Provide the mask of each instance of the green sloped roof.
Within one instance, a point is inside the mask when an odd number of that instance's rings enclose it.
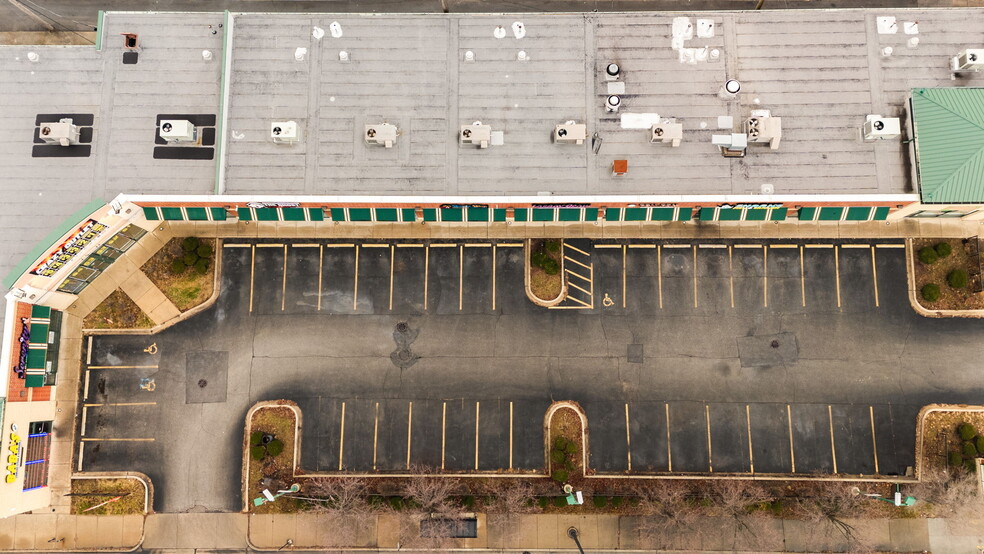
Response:
[[[984,202],[984,88],[927,88],[912,90],[912,114],[918,161],[919,184],[922,201],[926,203],[975,203]]]

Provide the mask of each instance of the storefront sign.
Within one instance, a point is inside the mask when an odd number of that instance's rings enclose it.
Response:
[[[46,277],[51,276],[78,254],[94,239],[105,230],[106,226],[94,220],[90,219],[81,227],[65,242],[55,250],[40,264],[29,273]]]
[[[487,208],[490,206],[487,204],[441,204],[439,209],[454,209],[477,208]]]
[[[781,203],[774,203],[752,204],[747,204],[744,203],[740,204],[722,204],[717,207],[724,209],[773,209],[780,208],[784,205]]]
[[[537,208],[554,209],[561,208],[584,208],[591,207],[591,203],[566,203],[564,204],[532,204],[532,208]]]
[[[291,208],[300,206],[300,202],[250,202],[245,205],[250,208]]]
[[[18,469],[20,465],[21,448],[19,434],[12,432],[9,436],[10,441],[9,448],[12,458],[8,458],[8,460],[14,460],[7,465],[7,474],[5,478],[6,483],[12,483],[16,480]]]

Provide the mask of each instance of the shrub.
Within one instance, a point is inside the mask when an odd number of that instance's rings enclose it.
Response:
[[[541,268],[547,275],[555,275],[559,273],[560,268],[559,263],[555,260],[551,258],[547,258],[544,262]]]
[[[935,284],[931,283],[923,286],[921,290],[921,294],[924,300],[930,302],[934,302],[940,299],[941,293],[940,287]]]
[[[634,507],[640,505],[641,503],[641,499],[637,497],[633,497],[629,499],[629,504]]]
[[[603,496],[594,496],[592,500],[595,507],[600,508],[604,508],[607,503],[607,498]]]
[[[959,452],[951,451],[948,455],[948,464],[952,467],[959,467],[962,463],[962,457]]]
[[[462,498],[462,503],[466,508],[470,509],[474,507],[476,499],[473,495],[467,495]]]
[[[199,259],[198,255],[194,252],[189,252],[184,255],[182,259],[184,263],[188,266],[193,266]]]
[[[568,454],[573,455],[577,454],[577,444],[573,442],[569,441],[564,451]]]
[[[551,241],[553,240],[544,242],[544,246],[546,250],[552,253],[559,253],[561,246],[559,241]]]
[[[562,464],[566,460],[566,456],[564,451],[555,449],[551,451],[551,461],[556,464]]]
[[[975,445],[979,453],[980,452],[984,452],[984,436],[980,435],[978,435],[975,439]]]
[[[404,508],[404,502],[403,498],[399,497],[389,497],[388,501],[391,507],[395,510],[400,510]]]
[[[972,459],[968,459],[970,460],[965,460],[963,465],[965,470],[969,473],[974,473],[976,470],[976,464],[974,460]]]
[[[978,452],[973,441],[968,441],[963,443],[962,452],[964,457],[972,458],[977,456]]]
[[[620,496],[614,496],[616,497],[611,497],[609,500],[612,506],[616,508],[620,507],[623,504],[624,498]]]
[[[939,260],[939,256],[935,250],[931,247],[927,246],[922,248],[918,251],[918,256],[920,261],[924,264],[930,265]]]
[[[553,502],[556,507],[562,507],[567,506],[567,501],[565,497],[561,496],[556,496],[558,497],[554,497],[554,501]]]
[[[953,269],[947,276],[947,281],[950,287],[955,288],[962,288],[967,286],[968,282],[968,274],[966,270],[962,269]]]
[[[564,462],[564,466],[568,471],[569,472],[574,471],[575,467],[574,463],[570,458],[566,458]]]
[[[274,439],[266,445],[267,451],[269,455],[275,457],[282,453],[284,447],[283,442],[278,439]]]
[[[952,252],[952,248],[950,244],[945,242],[942,242],[934,246],[935,253],[937,254],[939,258],[945,258],[949,256]]]
[[[957,431],[961,439],[961,440],[968,441],[973,439],[977,434],[976,428],[972,424],[964,422],[958,426]]]
[[[537,501],[538,504],[541,509],[546,508],[549,503],[549,497],[539,497]]]
[[[209,263],[207,259],[199,259],[195,264],[195,270],[198,274],[203,275],[207,273],[209,267]]]
[[[567,446],[568,442],[566,438],[562,436],[556,437],[554,445],[556,449],[560,450],[564,450]]]
[[[186,270],[187,266],[182,259],[174,259],[171,264],[171,269],[172,273],[177,274],[181,274]]]
[[[250,445],[260,445],[262,441],[264,433],[261,431],[253,431],[250,436]]]
[[[261,445],[254,445],[250,447],[250,454],[253,460],[259,461],[263,459],[266,454],[266,449]]]
[[[562,483],[566,482],[569,476],[569,472],[564,469],[557,469],[552,473],[551,478],[558,483]]]
[[[202,244],[196,249],[196,253],[199,257],[204,258],[209,258],[212,254],[212,247],[206,244]]]
[[[186,252],[193,252],[199,247],[200,243],[199,239],[195,237],[188,237],[182,240],[182,249]]]

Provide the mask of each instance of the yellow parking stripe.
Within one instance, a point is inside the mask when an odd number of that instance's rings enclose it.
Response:
[[[904,244],[876,244],[875,246],[878,248],[893,248],[902,249],[906,248]]]
[[[880,306],[879,301],[879,296],[877,276],[876,253],[876,249],[871,247],[871,257],[873,276],[873,282],[874,294],[875,306],[878,307]]]
[[[88,369],[156,369],[160,366],[156,365],[139,365],[125,366],[122,365],[118,366],[88,366]]]
[[[300,244],[291,244],[290,246],[294,248],[317,248],[321,246],[320,244],[314,243],[304,243]]]
[[[795,455],[794,448],[792,427],[791,418],[791,406],[787,403],[787,420],[790,448],[791,473],[796,473],[795,462]]]
[[[225,248],[248,248],[252,246],[250,244],[236,243],[226,243],[222,245]]]
[[[562,244],[565,248],[569,248],[581,254],[586,256],[590,256],[590,254],[566,242]],[[500,246],[507,246],[504,244],[500,244]],[[516,246],[520,246],[522,245],[518,245]]]
[[[842,244],[841,248],[851,249],[850,248],[862,249],[872,247],[868,244]]]
[[[525,246],[521,243],[498,243],[499,248],[500,247],[522,247]],[[576,247],[575,250],[577,250]]]
[[[647,249],[652,249],[656,248],[656,244],[630,244],[629,243],[628,248]]]
[[[768,248],[779,249],[792,249],[800,247],[798,246],[800,245],[792,244],[771,244],[766,246],[770,247]]]
[[[830,434],[830,441],[832,453],[833,471],[834,475],[838,473],[837,466],[836,453],[834,435],[834,429],[832,423],[832,406],[828,404],[828,414]]]
[[[153,438],[100,438],[84,437],[79,440],[86,442],[152,442],[156,440]]]
[[[262,243],[254,245],[259,248],[278,248],[285,247],[285,245],[281,243]]]
[[[326,243],[324,246],[328,248],[345,248],[354,247],[357,245],[350,243]]]
[[[585,269],[589,269],[588,265],[567,256],[564,256],[564,260],[572,262],[585,268]]]
[[[592,246],[596,249],[620,249],[624,246],[623,245],[617,244],[596,244]]]
[[[832,248],[835,246],[832,244],[806,244],[805,247],[808,248]]]

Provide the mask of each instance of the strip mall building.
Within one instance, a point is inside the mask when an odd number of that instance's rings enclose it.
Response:
[[[102,13],[95,47],[0,46],[0,180],[10,209],[51,233],[14,267],[8,267],[2,357],[10,373],[0,382],[3,410],[1,447],[9,462],[0,493],[0,517],[50,505],[52,467],[72,468],[73,424],[56,425],[58,409],[77,406],[83,317],[94,305],[84,292],[162,224],[219,236],[304,233],[331,238],[343,226],[379,227],[397,238],[414,224],[500,236],[563,234],[565,225],[702,227],[717,226],[774,226],[777,235],[792,226],[881,225],[908,218],[984,219],[984,94],[981,9],[809,11],[666,13],[368,15],[364,14]],[[73,215],[61,224],[36,215],[46,211]],[[0,231],[17,233],[11,218]]]

